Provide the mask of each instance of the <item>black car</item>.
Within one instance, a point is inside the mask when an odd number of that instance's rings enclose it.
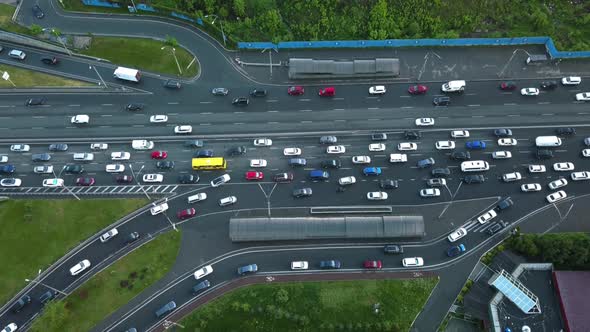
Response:
[[[384,246],[384,253],[387,254],[400,254],[404,252],[403,249],[404,248],[400,245],[389,244]]]
[[[246,147],[244,146],[237,146],[230,148],[227,152],[227,154],[231,156],[244,155],[246,152]]]
[[[417,167],[421,168],[425,168],[433,166],[435,164],[435,160],[432,158],[428,158],[420,160],[417,163]]]
[[[39,154],[32,154],[32,156],[31,157],[33,162],[41,162],[48,161],[51,159],[51,155],[48,153],[43,153]]]
[[[179,81],[170,79],[164,82],[164,87],[172,89],[179,89],[181,88],[181,84]]]
[[[321,144],[333,144],[337,143],[337,137],[335,136],[321,136],[319,142]]]
[[[310,188],[302,188],[298,189],[294,189],[292,193],[293,196],[297,198],[305,197],[313,195],[312,194],[312,189]]]
[[[387,134],[385,133],[375,133],[371,135],[371,140],[374,141],[382,141],[387,140]]]
[[[44,293],[39,297],[39,301],[43,304],[45,304],[56,297],[58,294],[57,292],[52,290],[48,290],[48,291]]]
[[[404,132],[404,135],[405,139],[412,140],[417,140],[421,138],[421,133],[418,131],[417,131],[408,130]]]
[[[289,172],[285,172],[287,173],[281,173],[274,175],[273,179],[274,179],[275,182],[290,182],[292,181],[294,177],[293,173]]]
[[[555,130],[557,135],[564,136],[569,136],[577,134],[575,128],[569,127],[560,127],[562,128],[558,128]]]
[[[455,151],[450,155],[451,159],[456,160],[468,160],[471,158],[470,153],[471,152],[465,151]]]
[[[50,144],[49,147],[49,151],[54,151],[52,152],[59,151],[66,151],[68,150],[68,146],[69,145],[60,143],[61,144]]]
[[[176,164],[172,161],[159,161],[156,163],[156,167],[159,169],[164,169],[166,170],[173,169],[175,165]]]
[[[233,105],[240,106],[247,106],[249,103],[249,99],[245,97],[237,97],[239,98],[235,98],[232,102]]]
[[[514,204],[510,197],[508,197],[499,202],[495,208],[496,211],[501,211],[506,209],[510,207]]]
[[[17,313],[19,312],[27,305],[31,302],[31,297],[28,295],[24,295],[18,299],[14,304],[11,309],[11,310],[13,313]]]
[[[25,102],[25,106],[39,106],[45,104],[46,100],[45,98],[30,98]]]
[[[490,235],[494,235],[495,234],[507,226],[507,223],[503,221],[498,221],[500,222],[495,223],[490,227],[486,230],[486,233]]]
[[[184,145],[185,147],[196,148],[200,148],[204,146],[204,141],[202,140],[187,140],[189,141],[185,141]]]
[[[201,150],[197,151],[194,155],[194,158],[210,158],[214,155],[213,150],[208,150],[208,149],[206,150]]]
[[[132,183],[133,181],[133,177],[130,175],[118,175],[115,180],[116,180],[117,183]]]
[[[556,88],[558,84],[557,81],[543,81],[540,86],[542,88],[540,89],[549,90],[554,89]]]
[[[540,149],[536,151],[536,158],[539,159],[551,159],[553,156],[553,152],[550,150],[544,149]]]
[[[303,158],[290,158],[288,162],[289,166],[294,167],[301,167],[306,166],[307,161]]]
[[[132,243],[136,241],[140,238],[140,236],[138,232],[132,232],[126,237],[125,242],[128,244]]]
[[[207,280],[203,280],[203,281],[194,286],[192,289],[193,294],[195,295],[211,286],[210,282]]]
[[[42,19],[44,17],[44,13],[41,8],[37,5],[34,5],[32,8],[32,12],[35,17],[39,19]]]
[[[379,186],[380,188],[385,190],[392,189],[397,189],[399,185],[397,180],[387,179],[385,180],[381,180],[379,184]]]
[[[509,129],[505,128],[501,128],[499,129],[495,129],[494,131],[494,135],[497,137],[507,137],[512,136],[512,131]]]
[[[451,172],[449,168],[434,168],[436,169],[432,169],[431,174],[434,177],[439,178],[443,178],[449,176],[450,176]]]
[[[250,91],[250,96],[255,97],[265,97],[267,95],[267,91],[263,89],[254,89]]]
[[[131,111],[140,111],[144,109],[145,105],[141,103],[130,103],[126,106],[126,110]]]
[[[342,165],[340,160],[336,159],[331,159],[333,160],[325,160],[321,161],[321,167],[324,168],[338,169],[341,168]]]
[[[440,97],[434,97],[433,100],[433,104],[436,106],[446,106],[450,105],[451,98],[447,96],[442,96]]]
[[[190,184],[197,183],[199,180],[200,179],[198,175],[190,174],[180,174],[178,178],[178,182],[182,184]]]
[[[84,172],[84,169],[82,165],[74,164],[69,164],[65,165],[63,170],[67,173],[73,173],[78,174]]]
[[[485,177],[482,175],[466,175],[462,180],[464,183],[469,184],[479,184],[485,182]]]
[[[39,60],[45,64],[50,65],[54,65],[58,63],[60,61],[54,56],[44,56]]]
[[[176,309],[177,306],[175,302],[173,301],[171,301],[167,303],[155,312],[156,317],[158,318],[162,318],[162,317],[167,315],[171,312]]]

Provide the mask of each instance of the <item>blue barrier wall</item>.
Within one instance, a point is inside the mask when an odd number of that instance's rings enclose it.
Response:
[[[552,59],[569,58],[590,58],[590,51],[574,51],[570,52],[558,51],[550,37],[518,37],[514,38],[471,38],[449,39],[434,39],[384,40],[367,40],[345,41],[304,41],[282,42],[276,44],[265,42],[238,42],[238,49],[295,49],[318,48],[356,48],[405,47],[422,47],[426,46],[433,47],[458,46],[507,46],[516,45],[539,44],[545,45],[547,52]]]
[[[120,4],[116,3],[106,2],[108,1],[96,0],[82,0],[83,4],[89,6],[107,7],[110,8],[119,8],[121,7]]]

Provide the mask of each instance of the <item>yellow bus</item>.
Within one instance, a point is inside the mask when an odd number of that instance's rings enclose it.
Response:
[[[192,170],[211,170],[226,169],[227,165],[226,160],[222,157],[214,157],[210,158],[192,158]]]

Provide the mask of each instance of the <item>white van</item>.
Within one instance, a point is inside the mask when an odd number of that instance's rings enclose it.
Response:
[[[153,141],[143,140],[133,140],[132,143],[132,148],[136,150],[148,150],[153,148],[154,147],[154,143]]]
[[[488,162],[480,160],[474,160],[472,161],[466,161],[461,163],[461,170],[464,172],[476,172],[485,171],[489,170],[489,166]]]
[[[466,84],[466,81],[462,80],[453,80],[455,81],[450,81],[442,85],[442,88],[441,88],[443,92],[463,92],[465,88]]]
[[[74,153],[73,155],[73,159],[76,161],[90,161],[94,160],[94,156],[93,153]]]
[[[556,136],[538,136],[535,141],[536,146],[539,147],[558,147],[562,145],[562,139]]]
[[[127,81],[135,82],[139,82],[139,81],[141,77],[141,72],[139,72],[139,70],[129,68],[121,67],[117,67],[113,74],[114,78],[115,78]]]
[[[395,153],[397,154],[390,154],[390,162],[393,163],[407,162],[407,155],[405,154],[399,154]]]

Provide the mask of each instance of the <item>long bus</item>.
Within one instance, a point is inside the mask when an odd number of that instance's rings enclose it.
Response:
[[[223,169],[223,170],[227,168],[227,161],[222,157],[214,157],[210,158],[192,158],[192,170],[219,170]]]

